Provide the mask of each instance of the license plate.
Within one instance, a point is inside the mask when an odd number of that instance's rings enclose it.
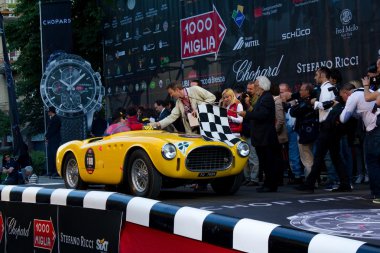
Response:
[[[198,174],[198,177],[211,177],[216,176],[217,173],[215,172],[202,172]]]

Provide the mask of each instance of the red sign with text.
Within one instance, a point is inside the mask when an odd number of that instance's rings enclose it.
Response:
[[[44,220],[34,219],[34,247],[38,248],[47,249],[51,251],[53,249],[56,237],[52,220]]]
[[[215,54],[216,59],[220,47],[226,33],[227,29],[224,23],[214,5],[213,7],[213,11],[190,17],[180,20],[181,32],[181,58],[185,59],[207,55],[211,54]]]

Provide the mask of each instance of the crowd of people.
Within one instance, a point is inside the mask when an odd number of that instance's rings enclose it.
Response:
[[[143,129],[143,125],[149,125],[155,129],[162,129],[172,132],[199,133],[197,106],[203,103],[214,104],[226,109],[231,132],[248,143],[251,151],[244,173],[245,179],[242,184],[248,186],[259,186],[256,192],[277,192],[279,186],[284,185],[284,174],[288,177],[288,184],[296,185],[295,190],[313,194],[316,187],[323,187],[329,190],[339,192],[351,192],[354,184],[369,183],[370,189],[369,199],[380,204],[380,122],[378,118],[380,112],[380,58],[364,78],[343,83],[343,78],[338,70],[321,67],[315,71],[315,84],[303,83],[293,88],[286,83],[272,84],[266,76],[260,76],[246,84],[246,88],[239,86],[223,90],[219,97],[203,88],[198,80],[192,81],[190,87],[184,88],[180,83],[172,83],[167,86],[168,95],[176,101],[155,100],[153,111],[142,107],[131,106],[126,109],[119,108],[113,113],[112,122],[108,123],[96,113],[90,136],[104,136],[122,132]],[[49,124],[45,137],[48,144],[48,154],[56,152],[60,137],[59,133],[60,123],[54,108],[49,108]],[[16,184],[20,178],[17,162],[6,155],[3,162],[2,173],[7,174],[4,184]],[[37,179],[30,166],[23,166],[22,176],[23,182],[36,182]],[[321,180],[321,171],[326,171],[327,177],[326,181]],[[206,188],[208,185],[194,185],[196,189]]]
[[[154,103],[155,112],[144,117],[145,107],[128,108],[126,113],[118,108],[113,123],[106,129],[105,134],[132,130],[129,122],[140,124],[136,129],[140,129],[144,123],[158,129],[190,133],[199,133],[199,126],[192,121],[197,115],[197,105],[205,103],[218,105],[226,109],[231,131],[235,135],[246,140],[250,147],[250,156],[244,171],[245,180],[241,184],[248,186],[259,186],[256,192],[276,192],[279,186],[284,185],[284,176],[287,175],[287,184],[295,185],[295,190],[313,194],[316,187],[322,187],[335,192],[351,192],[354,184],[369,183],[371,192],[368,197],[375,203],[380,203],[380,167],[379,159],[380,131],[377,125],[377,117],[380,112],[380,92],[375,81],[380,73],[380,58],[374,71],[372,69],[364,79],[344,83],[339,70],[320,67],[315,73],[315,84],[303,83],[292,88],[288,83],[272,84],[266,76],[260,76],[246,84],[246,88],[239,86],[223,90],[219,97],[203,88],[198,80],[192,81],[190,87],[185,88],[176,82],[167,86],[168,95],[176,101],[174,105],[166,101],[158,100]],[[321,180],[321,174],[325,170],[328,178]],[[207,185],[195,185],[196,190]]]

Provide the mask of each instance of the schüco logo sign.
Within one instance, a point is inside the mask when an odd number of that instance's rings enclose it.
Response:
[[[291,32],[283,33],[281,37],[282,37],[282,40],[286,40],[294,38],[301,37],[309,36],[311,33],[311,29],[309,28],[303,29],[297,28],[296,30]]]

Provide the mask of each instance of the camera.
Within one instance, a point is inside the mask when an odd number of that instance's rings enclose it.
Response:
[[[372,63],[367,69],[367,72],[370,73],[377,73],[377,64],[376,63]]]

